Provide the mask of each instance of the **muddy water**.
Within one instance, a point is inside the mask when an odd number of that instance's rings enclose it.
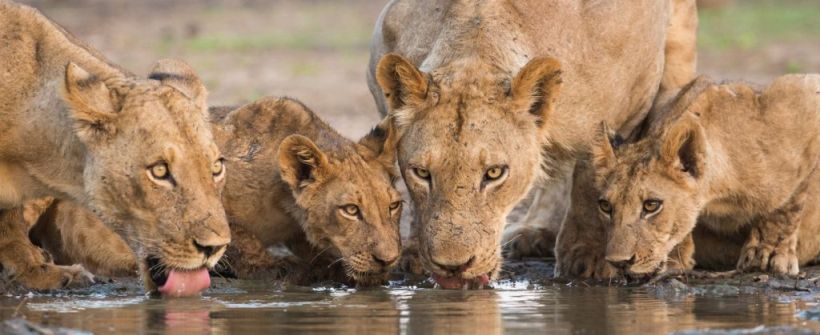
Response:
[[[668,287],[654,288],[620,288],[555,285],[535,287],[526,283],[500,284],[493,290],[451,291],[403,286],[368,290],[337,288],[286,288],[259,281],[233,281],[220,284],[200,298],[168,300],[146,297],[136,288],[106,284],[87,290],[65,293],[8,295],[0,298],[0,319],[22,318],[42,326],[56,326],[98,333],[158,334],[253,333],[432,334],[552,333],[603,333],[648,334],[699,331],[706,329],[732,329],[740,334],[750,330],[766,333],[773,331],[815,333],[820,332],[817,295],[806,292],[790,292],[773,294],[727,286],[701,287],[697,290]]]

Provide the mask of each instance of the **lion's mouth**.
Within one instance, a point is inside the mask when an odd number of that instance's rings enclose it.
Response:
[[[146,267],[151,280],[156,284],[157,291],[164,296],[175,297],[191,296],[196,295],[210,286],[210,276],[207,268],[203,267],[191,270],[179,269],[165,267],[160,259],[154,256],[150,256],[146,258]]]
[[[666,269],[665,263],[663,262],[654,267],[649,267],[645,269],[636,269],[637,266],[634,266],[627,270],[623,271],[623,273],[628,280],[633,283],[641,283],[649,280],[653,278]]]
[[[444,289],[480,289],[489,285],[490,279],[490,273],[485,274],[472,278],[464,278],[460,276],[443,276],[433,272],[432,276],[434,280],[438,285],[440,287]]]

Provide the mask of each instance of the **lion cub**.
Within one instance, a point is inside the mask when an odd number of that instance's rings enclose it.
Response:
[[[800,265],[817,260],[820,255],[820,217],[814,207],[820,198],[820,180],[816,172],[820,148],[820,75],[787,75],[779,78],[762,91],[743,83],[715,84],[701,77],[685,88],[668,109],[652,122],[642,139],[631,145],[615,146],[605,126],[592,154],[596,186],[599,191],[598,210],[606,231],[605,261],[630,275],[650,274],[664,269],[668,256],[675,246],[688,241],[696,225],[714,241],[698,241],[704,233],[694,235],[697,254],[708,256],[713,265],[723,255],[734,255],[737,269],[767,271],[778,274],[797,275]],[[738,251],[726,252],[724,247],[739,239],[746,241]],[[682,248],[689,251],[683,263],[692,268],[692,248]]]
[[[230,268],[240,277],[261,277],[287,268],[291,277],[300,282],[322,279],[351,280],[361,286],[382,283],[398,258],[400,250],[399,220],[402,208],[401,196],[392,186],[398,175],[394,168],[395,133],[388,118],[357,143],[344,138],[298,101],[287,98],[265,98],[238,108],[211,108],[211,118],[215,139],[223,154],[227,171],[223,200],[231,227],[233,240],[226,253]],[[44,233],[33,237],[59,260],[67,263],[80,262],[99,273],[121,273],[133,267],[133,262],[121,262],[122,241],[113,238],[103,245],[82,246],[83,236],[104,233],[102,225],[81,207],[68,203],[55,203],[41,219],[36,230]],[[284,243],[298,258],[273,258],[267,248]],[[62,247],[59,239],[70,242],[71,248]]]

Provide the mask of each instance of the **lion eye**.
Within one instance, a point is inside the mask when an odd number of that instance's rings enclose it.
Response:
[[[221,158],[217,160],[212,164],[212,172],[214,176],[218,176],[222,174],[224,170],[224,160]]]
[[[397,209],[402,205],[402,201],[398,201],[391,203],[389,207],[390,210],[393,211]]]
[[[608,215],[611,214],[612,210],[612,206],[611,203],[606,200],[599,200],[598,205],[599,205],[599,209],[604,213]]]
[[[502,166],[493,166],[488,169],[485,173],[485,180],[490,181],[498,180],[499,178],[503,176],[505,171],[506,171],[506,167]]]
[[[167,164],[163,162],[162,162],[152,165],[149,169],[151,174],[154,178],[159,179],[166,179],[170,176],[169,171]]]
[[[429,170],[423,168],[419,168],[415,167],[417,168],[413,168],[413,172],[420,178],[422,179],[429,180],[431,176]]]
[[[661,207],[663,203],[659,200],[645,200],[643,204],[643,208],[644,212],[649,214],[657,212]]]
[[[343,212],[348,215],[351,216],[356,216],[358,215],[360,211],[358,206],[351,204],[342,207]]]

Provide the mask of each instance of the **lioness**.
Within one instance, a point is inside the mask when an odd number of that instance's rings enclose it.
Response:
[[[393,0],[383,9],[372,40],[369,85],[382,114],[392,114],[399,132],[398,161],[415,207],[412,242],[407,251],[409,261],[416,255],[443,288],[484,285],[495,276],[500,268],[500,242],[507,215],[538,179],[561,183],[572,170],[576,154],[588,149],[600,119],[627,131],[638,125],[660,90],[676,88],[691,80],[694,69],[694,29],[680,29],[680,22],[696,22],[694,11],[679,11],[672,1],[587,1],[565,2],[480,0]],[[694,0],[674,1],[693,6]],[[688,20],[672,20],[679,15]]]
[[[402,208],[401,196],[392,186],[398,175],[394,168],[395,152],[395,134],[389,121],[384,121],[357,143],[344,138],[298,101],[287,98],[265,98],[233,110],[229,108],[213,108],[211,112],[215,137],[229,169],[223,199],[234,237],[226,256],[229,266],[242,278],[263,276],[290,266],[290,278],[300,282],[325,278],[346,280],[345,273],[360,286],[382,283],[398,258],[400,251],[399,220]],[[61,204],[46,213],[38,225],[44,234],[34,237],[55,248],[51,250],[64,263],[79,261],[105,273],[128,271],[131,263],[112,261],[120,258],[122,241],[112,240],[76,241],[89,232],[102,231],[102,225],[77,206],[71,207]],[[266,248],[284,242],[298,257],[299,261],[271,257]],[[327,268],[336,263],[344,270],[341,276]],[[69,249],[64,245],[85,243],[86,247]],[[74,218],[75,224],[66,224],[67,218]],[[68,238],[72,243],[60,243]]]
[[[674,263],[683,268],[691,268],[698,259],[693,259],[694,249],[710,266],[733,256],[739,271],[760,270],[780,274],[797,275],[800,265],[820,258],[820,219],[813,205],[820,197],[820,177],[816,171],[820,152],[820,75],[788,75],[778,78],[762,91],[744,83],[716,84],[705,78],[699,78],[684,91],[666,112],[651,122],[644,138],[635,143],[619,146],[608,140],[608,131],[602,129],[601,139],[594,149],[592,162],[595,172],[595,181],[600,197],[596,200],[599,214],[605,228],[599,249],[607,263],[629,275],[640,276],[665,270],[668,256],[675,246],[690,241],[696,224],[705,231],[694,235],[694,248],[675,256],[681,260]],[[735,240],[746,240],[738,251],[726,252]]]
[[[180,61],[160,61],[147,79],[140,79],[111,64],[32,8],[0,0],[0,72],[4,78],[0,82],[0,193],[0,266],[12,280],[33,289],[59,288],[87,277],[86,271],[76,266],[56,266],[48,262],[42,251],[30,243],[20,207],[26,200],[46,196],[75,201],[90,209],[108,225],[123,236],[138,254],[144,281],[148,290],[174,295],[194,294],[209,286],[208,269],[219,260],[230,240],[230,233],[220,196],[225,176],[222,159],[207,124],[206,91],[190,67]]]

